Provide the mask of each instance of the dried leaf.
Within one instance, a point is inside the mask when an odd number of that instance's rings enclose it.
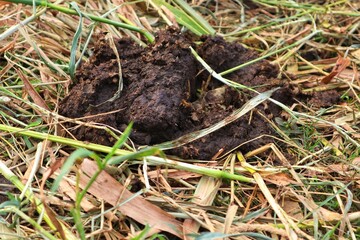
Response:
[[[262,177],[259,173],[255,172],[253,176],[259,187],[262,193],[274,211],[278,216],[284,227],[290,239],[297,239],[297,233],[302,231],[297,227],[297,226],[292,219],[289,218],[285,212],[279,205],[273,196],[268,187],[265,183]],[[304,234],[305,235],[306,234],[302,232],[302,234]]]
[[[76,192],[74,188],[69,182],[65,181],[61,181],[59,187],[58,191],[64,196],[68,196],[70,198],[75,201],[77,197],[77,196]],[[94,210],[98,208],[92,204],[87,198],[83,198],[81,202],[81,208],[85,210],[83,211],[89,212]]]
[[[349,69],[347,68],[343,70],[338,76],[339,77],[343,79],[343,80],[352,81],[354,77],[354,71],[353,69]]]
[[[230,233],[231,227],[234,221],[234,219],[237,213],[238,207],[237,205],[231,205],[230,207],[229,205],[228,211],[227,211],[225,220],[224,225],[224,229],[223,233]]]
[[[350,54],[353,56],[357,59],[360,60],[360,49],[358,49],[354,51]]]
[[[23,81],[24,85],[26,91],[37,105],[45,109],[50,111],[49,107],[46,104],[39,94],[32,85],[28,79],[19,69],[15,68],[16,71],[18,75],[21,79]]]
[[[325,76],[321,81],[321,82],[326,84],[328,83],[336,76],[346,69],[350,64],[350,59],[348,58],[344,58],[340,56],[339,56],[336,62],[336,64],[329,75]]]
[[[346,171],[350,170],[348,165],[340,164],[332,164],[327,166],[327,172],[330,173],[338,173],[344,175]]]
[[[124,0],[113,0],[112,2],[117,6],[121,6],[121,7],[117,9],[117,12],[122,15],[129,21],[133,24],[135,25],[136,22],[138,22],[138,17],[135,11],[134,10],[132,5],[126,5]]]
[[[0,1],[0,10],[2,10],[6,4],[7,5],[11,3],[4,1]]]
[[[43,204],[45,210],[52,223],[56,228],[58,232],[62,239],[66,239],[66,235],[62,226],[62,225],[56,217],[56,215],[52,209],[47,205],[48,199],[44,194],[44,190],[45,184],[47,180],[53,173],[62,163],[64,161],[60,160],[58,161],[57,161],[49,168],[46,171],[43,175],[41,184],[40,188],[40,192],[41,200]]]
[[[304,217],[302,213],[302,209],[300,206],[299,202],[286,198],[288,199],[285,199],[282,205],[283,210],[291,217],[295,219],[303,219]]]
[[[321,217],[323,221],[328,222],[333,222],[340,221],[342,218],[343,217],[342,214],[328,210],[322,207],[321,206],[318,210]]]
[[[304,197],[305,196],[296,195],[298,199],[302,202],[308,210],[312,212],[316,212],[318,215],[320,222],[329,222],[340,221],[342,218],[342,214],[336,213],[338,212],[333,212],[322,207],[320,207],[311,199]]]
[[[167,8],[165,7],[167,6],[162,5],[161,7],[161,11],[162,9],[163,11],[171,22],[176,28],[180,28],[179,27],[177,23],[175,15]]]
[[[291,184],[297,184],[297,182],[292,179],[288,174],[284,173],[275,173],[277,174],[273,174],[266,176],[265,180],[277,185],[281,186],[285,186]]]
[[[360,157],[357,157],[353,159],[352,164],[360,167]]]
[[[113,206],[123,202],[127,203],[123,203],[118,208],[123,214],[135,220],[144,225],[149,225],[150,227],[159,229],[173,234],[181,238],[183,229],[182,224],[169,214],[157,206],[138,196],[134,198],[132,193],[107,173],[103,171],[89,189],[89,192],[98,198],[102,199]],[[92,176],[98,169],[97,164],[89,159],[85,159],[81,165],[81,169],[83,173],[80,178],[80,186],[83,188],[88,182],[90,178],[87,176]],[[131,201],[126,202],[130,198],[133,198]]]
[[[211,206],[217,194],[219,188],[222,182],[221,180],[217,180],[211,177],[205,176],[203,176],[200,180],[196,189],[193,197],[192,202],[202,206]],[[192,233],[196,233],[199,231],[200,227],[200,223],[195,220],[196,219],[186,219],[184,222],[184,231],[185,235]],[[209,229],[213,228],[212,226],[208,226]],[[189,239],[191,238],[187,238],[185,239]]]
[[[188,172],[186,171],[176,170],[178,171],[176,171],[169,173],[168,177],[170,178],[177,179],[186,179],[197,178],[201,176],[200,174]]]
[[[146,17],[140,17],[139,19],[144,27],[149,31],[152,32],[154,31],[152,27],[151,26],[151,25]]]
[[[46,203],[47,202],[43,202],[43,205],[46,212],[48,216],[51,220],[52,224],[56,227],[56,229],[59,234],[62,240],[63,239],[67,239],[66,235],[62,226],[58,219],[56,218],[56,214],[54,212]]]

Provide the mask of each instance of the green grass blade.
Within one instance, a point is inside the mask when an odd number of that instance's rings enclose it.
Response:
[[[146,239],[146,235],[147,235],[151,228],[150,229],[149,225],[145,225],[145,228],[136,236],[131,239],[132,240],[141,240]]]
[[[86,239],[85,234],[85,232],[83,224],[81,220],[81,218],[80,211],[77,211],[77,209],[73,208],[71,209],[71,213],[73,217],[75,224],[77,230],[80,236],[80,238],[81,240],[85,240]]]
[[[168,3],[163,0],[154,0],[153,2],[160,7],[162,5],[164,6],[173,13],[175,17],[177,22],[181,25],[185,26],[187,28],[192,32],[197,35],[198,35],[210,34],[210,32],[205,28],[195,19],[191,16],[186,13],[183,9],[179,8],[176,7]]]
[[[233,180],[238,180],[244,182],[252,183],[255,181],[253,179],[242,176],[243,175],[234,174],[214,169],[210,169],[206,167],[198,166],[191,164],[184,163],[164,158],[153,156],[152,155],[159,153],[159,149],[153,148],[149,149],[144,149],[136,153],[132,153],[132,152],[121,149],[117,149],[115,154],[120,156],[119,158],[109,160],[108,164],[114,164],[119,163],[127,159],[144,157],[150,154],[151,156],[147,157],[148,163],[158,165],[163,165],[191,172],[202,174],[213,177],[226,179]],[[100,152],[109,153],[112,149],[111,147],[90,143],[86,143],[79,141],[71,139],[56,136],[49,134],[32,131],[0,124],[0,130],[14,134],[25,136],[33,137],[38,139],[47,140],[71,146],[76,147],[80,147],[89,149]],[[121,156],[128,154],[135,154],[126,156],[126,158]],[[151,150],[153,154],[145,152]]]
[[[79,41],[80,36],[81,37],[83,22],[83,15],[75,2],[71,2],[70,5],[71,7],[75,9],[79,16],[79,24],[77,28],[72,42],[70,54],[69,71],[71,79],[75,80],[76,62],[76,54]]]
[[[339,221],[336,225],[323,236],[322,240],[330,240],[335,238],[335,232],[338,228],[341,222]]]
[[[94,157],[94,152],[90,151],[86,149],[78,149],[74,151],[65,162],[62,167],[59,174],[55,180],[51,189],[52,192],[55,192],[58,188],[61,181],[70,170],[77,160],[80,159],[87,157]]]
[[[159,149],[155,147],[151,147],[149,148],[145,148],[139,151],[132,153],[120,156],[115,157],[109,160],[108,164],[119,164],[126,160],[133,159],[139,159],[145,157],[154,155],[158,153],[159,153]]]
[[[114,145],[112,149],[106,156],[104,160],[105,165],[109,160],[111,158],[115,155],[117,149],[121,148],[126,142],[128,138],[130,135],[132,129],[133,123],[134,122],[130,122],[130,123],[127,128],[126,128],[124,132]]]
[[[206,32],[210,35],[215,35],[216,31],[212,27],[205,19],[192,8],[188,3],[183,0],[174,0],[177,4],[195,20],[202,28],[206,30]]]

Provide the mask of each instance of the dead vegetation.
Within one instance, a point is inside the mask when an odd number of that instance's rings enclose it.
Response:
[[[36,238],[59,239],[154,239],[195,238],[193,234],[203,233],[198,239],[231,238],[236,239],[359,239],[360,235],[359,169],[360,165],[359,117],[360,7],[359,1],[273,1],[269,0],[247,1],[188,1],[200,17],[180,1],[169,3],[157,0],[127,2],[119,1],[84,1],[76,3],[59,2],[33,8],[20,2],[32,5],[32,1],[19,0],[17,4],[0,1],[0,121],[1,238],[8,239]],[[213,77],[212,81],[219,80],[233,88],[242,89],[240,85],[228,80],[229,73],[265,58],[280,69],[279,77],[286,78],[293,89],[305,96],[316,96],[310,100],[298,99],[289,106],[283,105],[281,115],[267,120],[267,124],[275,130],[272,136],[258,136],[249,142],[255,142],[264,137],[275,138],[276,142],[263,145],[250,152],[235,150],[223,157],[222,152],[204,161],[186,160],[164,155],[161,150],[178,146],[181,140],[144,148],[136,148],[131,141],[126,141],[131,131],[131,125],[121,130],[82,117],[74,119],[59,115],[59,104],[69,92],[74,81],[76,69],[93,54],[93,48],[100,38],[105,36],[111,48],[115,49],[116,39],[127,36],[143,47],[154,40],[155,32],[168,26],[178,27],[199,35],[204,33],[221,35],[228,41],[235,41],[258,53],[259,57],[234,68],[216,72],[197,59]],[[115,139],[114,147],[76,140],[71,131],[84,126],[105,131]],[[246,109],[251,113],[257,101],[270,103],[269,95],[259,94],[258,99],[250,98]],[[192,142],[200,134],[209,134],[201,131],[185,139]],[[340,101],[334,101],[335,94],[340,94]],[[236,118],[241,118],[245,113],[240,111]],[[70,122],[73,129],[66,129]],[[119,80],[123,74],[118,71]]]

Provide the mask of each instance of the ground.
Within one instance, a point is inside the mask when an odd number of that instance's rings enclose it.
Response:
[[[155,0],[142,2],[117,0],[101,1],[90,0],[71,2],[8,0],[0,3],[0,239],[7,235],[20,239],[193,239],[248,239],[360,239],[360,134],[360,87],[359,72],[360,68],[359,31],[360,4],[358,0],[341,1],[313,0],[289,1],[254,0],[250,1]]]

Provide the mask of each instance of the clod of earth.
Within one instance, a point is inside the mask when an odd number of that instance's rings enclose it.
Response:
[[[119,55],[124,88],[119,97],[112,101],[108,101],[117,92],[119,84],[119,64],[115,52],[103,38],[97,44],[89,61],[82,65],[76,75],[78,81],[61,103],[58,112],[66,117],[77,118],[85,117],[86,121],[101,123],[123,131],[131,120],[135,123],[131,137],[136,145],[151,145],[174,139],[197,130],[205,128],[222,120],[236,109],[241,107],[247,100],[254,96],[252,92],[236,90],[224,85],[209,75],[191,54],[189,47],[192,46],[205,61],[217,72],[224,71],[258,57],[256,53],[247,49],[238,43],[230,43],[219,37],[203,37],[201,45],[195,45],[189,35],[181,34],[172,28],[158,33],[155,44],[142,48],[128,38],[119,39],[115,44]],[[234,122],[200,139],[175,149],[169,150],[168,153],[184,158],[210,159],[220,151],[225,153],[235,148],[245,151],[252,150],[275,140],[269,135],[276,136],[275,132],[267,121],[280,116],[281,109],[272,103],[266,102],[251,112]],[[227,78],[244,85],[253,87],[260,92],[277,87],[282,87],[272,97],[287,105],[292,104],[297,97],[308,100],[318,106],[332,105],[340,99],[336,91],[324,93],[325,99],[320,92],[313,97],[301,95],[285,79],[278,79],[278,68],[263,60],[249,66],[245,67],[226,76]],[[78,139],[111,146],[116,140],[103,130],[80,126],[71,131]]]

